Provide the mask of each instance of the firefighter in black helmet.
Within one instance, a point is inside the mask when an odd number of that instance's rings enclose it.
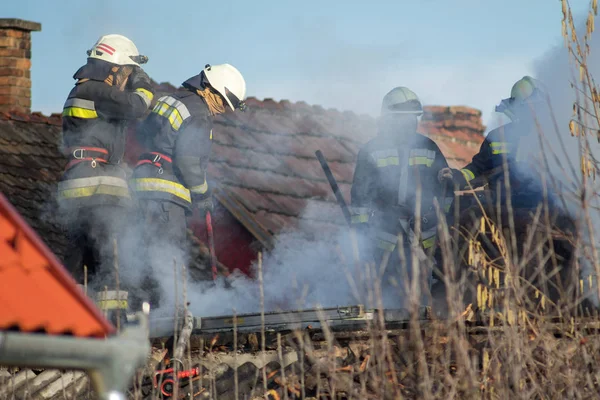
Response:
[[[147,61],[147,57],[140,55],[134,43],[124,36],[113,34],[102,36],[88,52],[88,62],[76,72],[74,77],[77,81],[65,102],[62,115],[63,130],[62,137],[63,151],[69,159],[66,169],[58,185],[58,198],[60,209],[64,216],[69,240],[69,247],[65,259],[66,267],[79,283],[83,281],[83,266],[87,265],[91,282],[102,283],[100,274],[114,277],[113,240],[118,238],[121,229],[120,224],[131,201],[125,173],[120,164],[125,152],[125,129],[128,122],[143,116],[150,106],[153,95],[150,79],[139,65]]]
[[[437,198],[442,209],[448,207],[451,202],[444,194],[453,195],[452,190],[444,190],[442,186],[451,184],[451,171],[441,174],[448,166],[446,159],[434,141],[417,132],[418,118],[423,112],[422,105],[415,93],[404,87],[397,87],[388,93],[383,99],[381,120],[377,137],[366,144],[359,151],[351,192],[351,204],[352,222],[358,231],[370,238],[369,244],[374,242],[374,246],[363,246],[363,252],[369,253],[366,259],[374,259],[378,267],[387,253],[393,264],[397,264],[399,260],[397,248],[400,244],[404,246],[408,266],[411,262],[411,252],[408,245],[410,238],[415,232],[415,222],[420,216],[421,224],[421,238],[413,238],[419,241],[418,246],[425,251],[434,245],[437,229],[437,221],[433,198]],[[410,268],[403,268],[410,278]],[[399,235],[405,239],[399,243]],[[416,213],[419,204],[421,213]]]
[[[160,98],[150,114],[138,129],[138,138],[148,151],[142,155],[135,169],[133,183],[140,205],[142,226],[146,234],[144,248],[147,255],[143,265],[148,271],[147,278],[143,285],[151,304],[156,305],[160,298],[153,272],[163,274],[172,270],[173,257],[179,258],[179,263],[186,262],[186,215],[190,214],[194,206],[204,210],[212,210],[213,204],[206,174],[213,136],[212,120],[214,116],[225,112],[227,108],[233,110],[243,110],[245,106],[246,86],[244,78],[236,68],[229,64],[207,65],[201,73],[186,80],[175,93]]]

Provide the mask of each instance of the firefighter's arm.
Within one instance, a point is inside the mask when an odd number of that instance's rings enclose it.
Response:
[[[491,170],[493,166],[492,163],[492,154],[490,142],[493,139],[489,137],[494,133],[491,133],[483,142],[478,153],[473,158],[469,164],[460,170],[462,177],[464,180],[464,186],[468,186],[468,182],[469,182],[479,176],[486,171]]]
[[[110,118],[121,119],[136,119],[142,117],[150,107],[154,94],[150,79],[146,73],[140,68],[136,68],[130,77],[127,85],[128,89],[123,91],[114,86],[106,86],[104,90],[106,90],[105,99],[96,105]]]
[[[142,117],[148,109],[153,96],[152,92],[132,91],[120,91],[117,87],[107,87],[107,95],[104,101],[96,102],[96,108],[108,117],[108,118],[130,120]]]
[[[210,198],[210,194],[206,174],[206,170],[210,155],[212,140],[212,125],[207,118],[193,117],[185,121],[179,132],[175,148],[174,159],[174,165],[180,173],[184,184],[191,191],[192,201],[196,204],[204,203]]]
[[[372,204],[375,194],[374,188],[375,168],[369,154],[366,150],[361,149],[358,154],[357,162],[354,173],[351,191],[351,206],[352,224],[359,227],[368,224],[372,209]]]

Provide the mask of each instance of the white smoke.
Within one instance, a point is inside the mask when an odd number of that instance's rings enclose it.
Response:
[[[570,59],[567,48],[563,45],[556,46],[535,62],[535,77],[539,79],[546,85],[558,130],[548,127],[544,131],[544,140],[547,145],[546,156],[549,162],[549,171],[551,176],[562,185],[561,190],[571,215],[580,226],[579,231],[584,245],[578,248],[582,271],[581,276],[587,283],[587,277],[596,275],[592,255],[593,247],[598,245],[598,235],[600,231],[600,214],[598,214],[598,183],[590,179],[584,192],[581,167],[581,141],[588,141],[590,150],[597,161],[600,154],[598,140],[594,134],[597,130],[597,123],[592,115],[581,112],[581,122],[591,128],[591,135],[574,137],[569,133],[569,123],[573,117],[577,120],[573,107],[575,102],[582,104],[587,103],[587,109],[593,113],[594,109],[590,102],[585,102],[585,96],[589,94],[580,81],[578,68]],[[587,64],[591,77],[600,77],[600,39],[596,31],[592,36]],[[593,244],[587,224],[588,217],[583,211],[581,200],[582,192],[586,195],[588,204],[596,209],[590,209],[589,218],[592,222]],[[594,293],[591,299],[600,306],[596,292]],[[580,28],[579,33],[581,39],[585,30]]]
[[[361,263],[356,266],[353,256],[353,248],[347,228],[341,227],[336,234],[316,233],[316,237],[309,239],[297,230],[285,232],[278,235],[273,251],[265,253],[262,265],[264,300],[265,312],[272,311],[311,308],[318,306],[331,307],[361,304],[374,307],[375,283],[368,278],[366,267]],[[261,311],[260,284],[259,279],[250,279],[238,273],[229,279],[231,287],[226,289],[222,280],[215,284],[211,283],[191,284],[188,294],[192,312],[198,316],[230,315],[234,309],[238,313],[253,313]],[[382,294],[384,305],[399,307],[399,292],[393,287],[387,286]],[[311,205],[304,210],[303,215],[309,216],[315,211],[310,208],[319,206]],[[258,263],[252,266],[254,275],[258,277]]]

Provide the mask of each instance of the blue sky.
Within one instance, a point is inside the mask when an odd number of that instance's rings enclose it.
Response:
[[[249,95],[261,98],[287,99],[374,115],[378,114],[382,96],[394,86],[407,86],[414,90],[426,104],[467,105],[482,109],[486,122],[493,124],[493,107],[502,98],[507,97],[513,82],[533,70],[532,63],[554,46],[562,46],[560,1],[542,0],[457,0],[333,1],[320,0],[287,1],[234,0],[215,2],[193,0],[151,1],[73,1],[22,0],[2,3],[0,17],[27,19],[42,23],[42,31],[33,34],[32,109],[47,113],[60,111],[65,98],[73,84],[72,75],[86,60],[85,52],[104,33],[119,33],[130,37],[150,60],[145,69],[157,81],[178,84],[201,69],[205,64],[232,63],[245,75]],[[589,3],[585,0],[570,1],[576,13],[585,12]]]

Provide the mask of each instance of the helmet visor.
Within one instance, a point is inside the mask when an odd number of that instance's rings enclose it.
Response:
[[[229,91],[227,87],[225,87],[225,94],[230,103],[233,105],[234,110],[237,109],[241,111],[245,111],[246,110],[246,106],[245,102],[239,99],[235,94],[230,91]]]
[[[130,56],[130,57],[135,63],[140,64],[144,64],[148,62],[148,57],[144,55],[138,55],[136,56]]]
[[[394,104],[388,105],[387,108],[390,113],[418,113],[422,112],[422,106],[419,100],[410,100],[405,102]]]

